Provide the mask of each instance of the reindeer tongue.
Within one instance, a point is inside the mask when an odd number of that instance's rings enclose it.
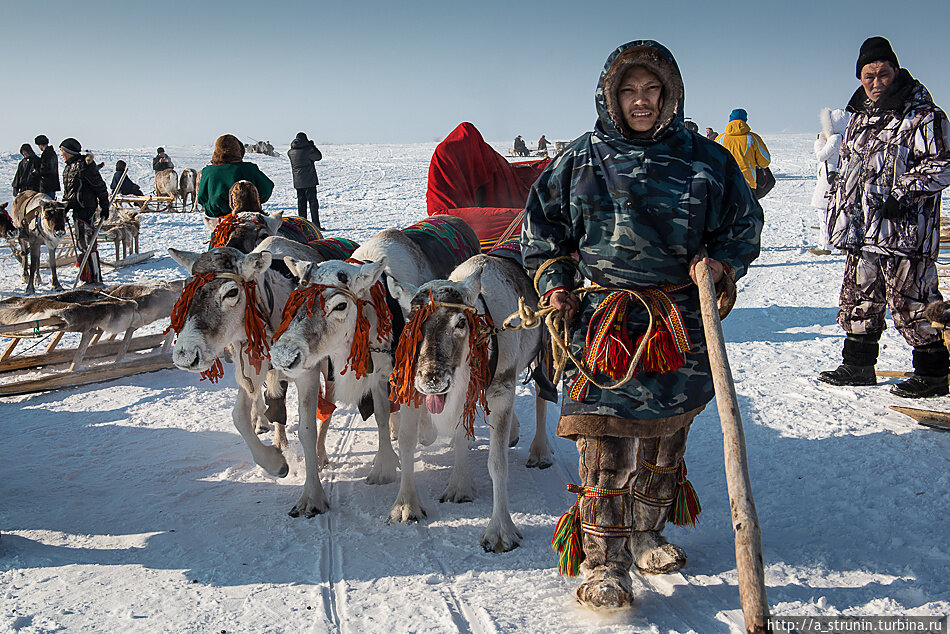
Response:
[[[441,394],[439,395],[427,395],[425,401],[427,409],[431,414],[441,414],[445,405],[445,394]]]

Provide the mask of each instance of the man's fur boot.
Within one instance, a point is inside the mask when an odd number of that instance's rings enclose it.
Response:
[[[635,564],[640,572],[647,574],[663,574],[681,569],[686,563],[686,555],[681,547],[668,543],[662,534],[674,497],[680,473],[682,459],[685,452],[689,425],[669,435],[653,438],[639,438],[638,465],[633,487],[634,527],[631,538],[631,548]]]
[[[579,565],[583,580],[576,593],[578,601],[585,605],[598,608],[621,608],[630,605],[633,600],[630,570],[633,558],[630,548],[629,536],[633,521],[629,490],[636,462],[636,439],[612,437],[581,437],[576,441],[580,455],[579,472],[584,488],[580,501],[579,519],[582,523],[582,546],[585,560]]]

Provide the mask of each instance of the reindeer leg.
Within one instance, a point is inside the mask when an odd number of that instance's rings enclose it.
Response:
[[[520,421],[512,409],[509,436],[509,442],[508,447],[515,447],[520,439]]]
[[[320,372],[307,372],[295,381],[298,395],[298,436],[303,448],[305,463],[305,483],[300,497],[288,514],[293,517],[298,517],[302,514],[308,518],[326,512],[329,507],[328,499],[320,481],[318,453],[317,410],[317,404],[320,387]]]
[[[56,251],[57,247],[56,243],[51,246],[47,243],[47,248],[49,261],[49,265],[51,272],[51,284],[53,289],[57,291],[62,291],[63,288],[58,281],[56,263]]]
[[[35,250],[33,245],[30,245],[27,258],[26,259],[27,263],[24,274],[26,278],[27,284],[25,295],[31,295],[35,293],[34,280],[38,277],[39,259],[39,248],[37,244]]]
[[[374,418],[376,419],[378,435],[378,448],[372,469],[366,480],[368,484],[387,484],[396,480],[396,469],[399,459],[392,447],[392,443],[389,436],[390,430],[389,421],[391,417],[389,406],[388,381],[374,387],[372,393],[374,404]],[[400,448],[402,441],[402,433],[401,428],[405,420],[400,419]],[[413,430],[412,437],[416,436],[417,431]],[[414,426],[417,421],[413,420]]]
[[[286,380],[280,380],[276,372],[272,370],[267,373],[265,385],[265,399],[266,407],[265,416],[269,422],[273,424],[274,430],[272,445],[283,451],[288,445],[286,433],[286,423],[287,415],[285,401],[288,384]]]
[[[419,409],[404,405],[399,410],[400,419],[399,430],[399,450],[401,469],[401,476],[399,492],[390,513],[389,522],[416,522],[425,517],[426,513],[419,498],[414,479],[414,465],[415,451],[417,442]]]
[[[126,330],[120,349],[115,357],[114,362],[118,362],[122,360],[127,353],[133,333],[135,329],[130,327]],[[113,337],[114,335],[117,333],[113,333]]]
[[[249,448],[256,463],[272,476],[283,478],[289,473],[289,466],[278,448],[264,445],[258,436],[254,426],[252,415],[252,408],[255,400],[259,400],[259,395],[261,386],[259,382],[249,380],[244,382],[239,381],[239,387],[238,396],[232,411],[232,419],[236,428]],[[247,383],[258,396],[249,392],[242,383]]]
[[[529,458],[525,467],[544,469],[551,467],[553,464],[553,450],[546,431],[546,401],[540,397],[536,397],[536,432],[529,450]]]
[[[493,487],[493,503],[492,516],[480,542],[486,552],[507,552],[518,546],[523,538],[522,534],[514,523],[510,515],[507,485],[508,481],[508,453],[509,429],[513,407],[515,388],[513,382],[489,387],[488,398],[492,421],[488,465]]]
[[[466,437],[464,427],[460,424],[456,426],[454,437],[454,446],[455,462],[445,489],[440,498],[440,502],[466,503],[475,500],[475,487],[469,466],[470,441]]]
[[[83,331],[80,343],[77,349],[68,371],[73,371],[80,365],[89,346],[101,333],[96,327],[94,329]]]

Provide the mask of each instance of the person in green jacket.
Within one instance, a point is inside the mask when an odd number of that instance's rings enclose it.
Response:
[[[255,164],[243,161],[245,150],[244,146],[238,138],[230,134],[224,134],[216,140],[211,164],[201,169],[197,199],[209,219],[215,219],[230,213],[229,198],[229,191],[232,185],[241,180],[247,180],[254,184],[258,191],[262,204],[268,200],[273,190],[274,184]]]

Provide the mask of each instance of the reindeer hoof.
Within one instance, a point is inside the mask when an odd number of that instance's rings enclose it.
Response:
[[[537,468],[543,470],[549,468],[553,465],[553,459],[550,457],[540,457],[530,456],[526,464],[526,468]]]
[[[402,504],[396,503],[390,512],[389,523],[416,523],[423,519],[427,516],[426,512],[421,505],[407,504]]]

